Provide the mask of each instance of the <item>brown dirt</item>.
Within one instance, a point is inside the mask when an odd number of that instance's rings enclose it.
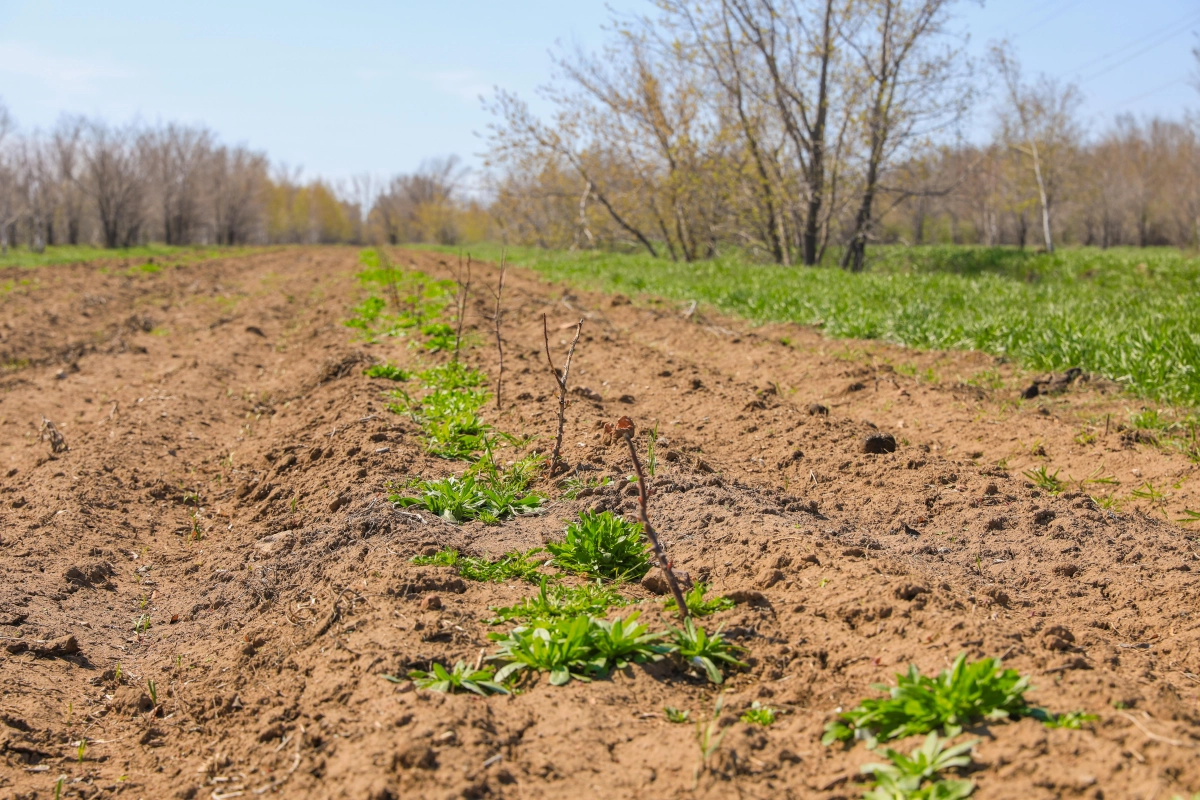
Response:
[[[665,305],[568,291],[513,272],[507,290],[507,407],[487,415],[502,430],[551,436],[555,410],[541,347],[541,313],[548,313],[560,356],[570,322],[587,317],[572,379],[603,399],[577,398],[568,415],[566,458],[621,477],[630,469],[621,449],[601,445],[594,423],[630,414],[643,430],[658,420],[666,443],[652,511],[677,562],[746,601],[715,620],[750,651],[752,667],[728,680],[723,724],[732,727],[710,769],[698,777],[694,726],[666,722],[664,705],[711,714],[716,688],[665,663],[559,689],[540,682],[513,699],[435,694],[382,678],[488,650],[488,605],[508,604],[531,592],[529,585],[464,583],[444,569],[411,566],[411,555],[447,545],[489,554],[542,544],[581,509],[598,505],[630,513],[633,499],[617,492],[549,504],[545,513],[492,528],[397,512],[384,499],[386,481],[462,470],[422,453],[414,425],[384,410],[383,383],[360,375],[368,360],[417,361],[403,341],[358,345],[340,322],[359,297],[354,250],[308,248],[226,259],[140,276],[86,265],[41,269],[35,285],[1,300],[0,357],[8,365],[0,414],[0,642],[0,797],[49,798],[64,774],[64,797],[481,797],[679,796],[858,797],[858,766],[877,758],[863,748],[822,748],[823,723],[910,663],[935,672],[959,654],[998,656],[1034,679],[1030,699],[1055,711],[1085,710],[1101,716],[1088,730],[1050,732],[1032,720],[977,727],[978,798],[1163,797],[1200,790],[1200,659],[1194,534],[1163,520],[1190,505],[1196,468],[1175,450],[1122,439],[1115,425],[1135,403],[1096,381],[1074,384],[1063,395],[1016,403],[1029,378],[978,354],[918,354],[874,343],[830,342],[811,331],[686,316]],[[1020,474],[1040,462],[1074,476],[1116,475],[1122,496],[1143,481],[1176,488],[1162,501],[1112,514],[1078,491],[1046,497]],[[484,318],[491,301],[480,291],[472,315],[485,329],[467,359],[494,374]],[[756,698],[784,712],[771,728],[743,725],[736,716]],[[898,439],[896,453],[865,455],[861,442],[878,429]],[[55,454],[39,432],[44,417],[54,422],[70,450]],[[980,389],[959,381],[995,368],[1004,386]],[[423,269],[449,274],[437,256],[415,254]],[[935,369],[936,381],[904,376],[906,365]],[[440,595],[442,609],[421,609],[428,593]],[[810,402],[827,405],[829,416],[808,414]],[[1096,442],[1074,441],[1091,424]]]

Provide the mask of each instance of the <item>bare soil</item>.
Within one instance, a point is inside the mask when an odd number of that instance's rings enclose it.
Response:
[[[504,410],[485,412],[500,430],[552,438],[556,404],[542,349],[543,312],[560,360],[573,322],[586,319],[571,381],[603,399],[573,395],[565,440],[568,464],[620,478],[606,491],[574,501],[552,499],[542,514],[487,528],[397,511],[386,500],[386,482],[461,472],[463,465],[424,455],[415,425],[385,410],[387,383],[361,375],[368,362],[431,363],[404,340],[357,344],[342,321],[360,297],[355,250],[306,248],[224,259],[146,274],[119,264],[62,266],[0,277],[37,280],[0,300],[0,479],[0,798],[49,798],[64,775],[63,797],[525,797],[859,797],[859,766],[879,758],[865,749],[820,746],[823,724],[912,663],[934,673],[959,654],[997,656],[1034,679],[1029,699],[1054,711],[1088,710],[1100,719],[1083,730],[1048,730],[1032,719],[977,727],[977,798],[1167,798],[1200,790],[1200,637],[1195,533],[1170,521],[1195,502],[1196,464],[1118,428],[1136,402],[1100,381],[1074,381],[1060,394],[1017,402],[1032,377],[976,353],[916,353],[876,343],[833,342],[798,327],[755,328],[654,302],[583,293],[511,271],[506,291]],[[411,556],[447,546],[487,555],[544,544],[585,507],[632,513],[626,452],[602,445],[595,424],[625,415],[663,435],[652,513],[676,562],[742,602],[713,620],[749,651],[750,669],[729,676],[722,724],[731,728],[709,769],[700,773],[694,726],[665,720],[664,705],[711,715],[718,688],[666,662],[559,689],[542,680],[513,698],[442,695],[383,678],[488,652],[489,609],[533,593],[531,585],[466,583],[444,568],[412,566]],[[1077,489],[1048,497],[1021,474],[1042,463],[1076,478],[1114,476],[1120,483],[1082,487],[1125,495],[1146,480],[1169,493],[1107,511]],[[480,288],[470,305],[468,361],[495,376],[488,294]],[[771,728],[736,719],[755,699],[783,712]],[[899,441],[895,453],[863,454],[863,439],[882,431]],[[661,626],[659,598],[634,585],[646,618]],[[411,254],[422,270],[450,276],[440,256]],[[42,418],[52,421],[69,449],[54,454]],[[980,388],[966,382],[986,370],[999,375]],[[495,268],[483,267],[475,285],[495,281]]]

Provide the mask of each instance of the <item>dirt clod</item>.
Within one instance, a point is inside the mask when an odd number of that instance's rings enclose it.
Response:
[[[897,444],[893,434],[877,432],[868,435],[862,439],[860,449],[863,454],[884,454],[896,452]]]

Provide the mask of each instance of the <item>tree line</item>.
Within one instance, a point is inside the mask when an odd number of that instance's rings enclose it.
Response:
[[[489,239],[554,248],[636,249],[661,257],[693,262],[732,248],[782,265],[832,263],[858,271],[872,243],[948,243],[1055,247],[1061,244],[1200,246],[1200,117],[1141,120],[1123,116],[1096,134],[1083,125],[1079,88],[1043,76],[1029,80],[1003,43],[978,64],[968,57],[952,0],[657,0],[653,16],[615,18],[601,52],[566,51],[555,59],[555,79],[542,90],[552,112],[542,118],[514,93],[499,91],[486,105],[492,113],[482,180],[466,191],[466,171],[457,157],[427,160],[415,171],[382,181],[365,174],[340,183],[307,179],[245,146],[227,144],[204,126],[128,124],[67,116],[51,131],[20,132],[0,104],[0,247],[93,243],[115,248],[151,241],[179,244],[418,242],[452,244]],[[991,140],[973,144],[959,133],[972,113],[990,115]]]
[[[494,215],[505,239],[551,247],[625,247],[688,262],[734,246],[781,264],[830,262],[861,270],[868,243],[972,243],[1053,248],[1059,243],[1197,246],[1200,241],[1200,120],[1120,119],[1095,137],[1081,123],[1079,88],[1044,77],[1027,80],[1008,47],[999,43],[979,64],[968,59],[950,0],[658,0],[653,17],[614,19],[610,41],[601,53],[568,52],[556,58],[556,80],[542,90],[553,111],[542,119],[520,97],[500,91],[494,98],[488,162],[493,171]],[[971,111],[994,115],[991,142],[975,145],[956,135]]]

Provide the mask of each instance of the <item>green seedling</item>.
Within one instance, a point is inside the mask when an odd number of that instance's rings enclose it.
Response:
[[[567,500],[576,500],[584,490],[594,490],[609,485],[610,479],[606,476],[599,478],[568,478],[564,483],[564,491],[562,497]]]
[[[649,438],[647,454],[647,472],[650,477],[655,477],[657,464],[657,441],[659,437],[658,426],[657,420],[654,426],[649,433]]]
[[[687,723],[690,719],[690,710],[681,710],[671,706],[665,706],[663,710],[667,720],[672,723],[676,724]]]
[[[755,724],[763,726],[769,726],[775,722],[777,717],[777,712],[769,707],[761,705],[758,701],[754,701],[750,709],[748,709],[741,715],[740,720],[745,723],[750,724]]]
[[[61,800],[62,792],[66,779],[66,775],[60,775],[57,780],[54,787],[54,800]]]
[[[698,783],[700,774],[708,768],[710,759],[720,747],[729,728],[721,729],[719,723],[724,703],[724,695],[717,698],[712,715],[708,721],[702,725],[698,720],[696,724],[696,738],[700,751],[701,760],[694,773],[694,785]]]
[[[1184,524],[1194,523],[1200,521],[1200,513],[1189,509],[1184,509],[1183,514],[1177,521]]]
[[[1023,475],[1037,487],[1046,492],[1053,495],[1061,494],[1065,490],[1066,486],[1065,482],[1058,478],[1059,470],[1049,473],[1045,465],[1040,465],[1037,469],[1024,471]]]
[[[539,593],[513,606],[491,608],[497,615],[493,623],[515,620],[546,620],[564,617],[572,617],[584,614],[591,616],[604,616],[609,608],[627,605],[628,600],[598,580],[573,587],[560,585],[549,586],[546,576],[542,575]]]
[[[151,679],[148,679],[147,684],[148,692],[154,707],[158,707],[158,702],[157,687],[155,681]]]
[[[411,373],[398,366],[385,362],[386,363],[372,365],[363,371],[363,374],[371,378],[385,379],[397,382],[404,382],[410,380],[412,376]]]
[[[445,693],[452,693],[458,690],[466,690],[485,697],[490,693],[509,694],[509,690],[494,680],[495,669],[473,669],[460,660],[455,665],[452,671],[448,672],[440,663],[433,663],[431,672],[416,670],[409,671],[408,676],[420,688]]]
[[[539,547],[523,553],[515,551],[509,552],[495,561],[462,555],[456,549],[446,549],[429,556],[418,556],[411,559],[412,563],[419,566],[445,566],[455,568],[459,575],[470,580],[485,582],[502,582],[511,578],[520,578],[531,582],[541,577],[538,571],[542,564],[535,556],[542,551]]]
[[[77,755],[78,763],[82,766],[88,745],[86,739],[81,738],[78,743],[77,748]]]
[[[971,761],[969,753],[979,740],[974,740],[947,748],[946,741],[931,732],[922,746],[912,751],[909,757],[890,748],[885,749],[884,754],[889,763],[873,763],[864,765],[860,771],[873,777],[876,786],[864,795],[864,800],[911,800],[915,799],[960,800],[967,797],[973,792],[974,786],[970,780],[948,780],[939,778],[942,772],[968,766]]]
[[[1080,730],[1085,724],[1097,721],[1099,716],[1079,711],[1053,714],[1039,708],[1031,710],[1030,716],[1043,722],[1046,728],[1061,729]]]
[[[678,629],[672,628],[672,636],[679,657],[687,665],[701,668],[712,683],[721,684],[724,678],[719,664],[727,665],[735,668],[746,668],[748,665],[737,658],[735,654],[746,649],[724,639],[720,630],[710,635],[690,617],[684,620],[683,628]]]
[[[122,671],[120,662],[118,661],[116,665],[114,673],[114,677],[115,683],[119,685],[122,679]]]
[[[898,674],[895,688],[876,683],[873,688],[890,693],[884,698],[867,700],[826,725],[822,742],[827,745],[837,741],[845,742],[866,737],[871,743],[927,733],[942,727],[947,735],[957,733],[963,726],[982,719],[998,720],[1029,714],[1023,694],[1030,689],[1028,679],[1011,669],[1002,670],[999,659],[985,658],[968,665],[964,654],[960,654],[950,668],[933,678],[921,675],[915,665],[910,665],[907,674]]]
[[[684,596],[688,611],[691,616],[707,616],[717,612],[730,610],[735,607],[734,601],[726,597],[718,596],[705,599],[704,595],[708,590],[708,585],[698,580]],[[674,598],[668,598],[664,604],[664,612],[672,612],[677,610],[677,604]]]
[[[554,565],[564,570],[616,581],[640,579],[650,568],[649,546],[642,534],[641,525],[627,521],[607,511],[597,513],[583,512],[578,522],[569,524],[562,542],[546,544],[547,549],[552,553]]]

